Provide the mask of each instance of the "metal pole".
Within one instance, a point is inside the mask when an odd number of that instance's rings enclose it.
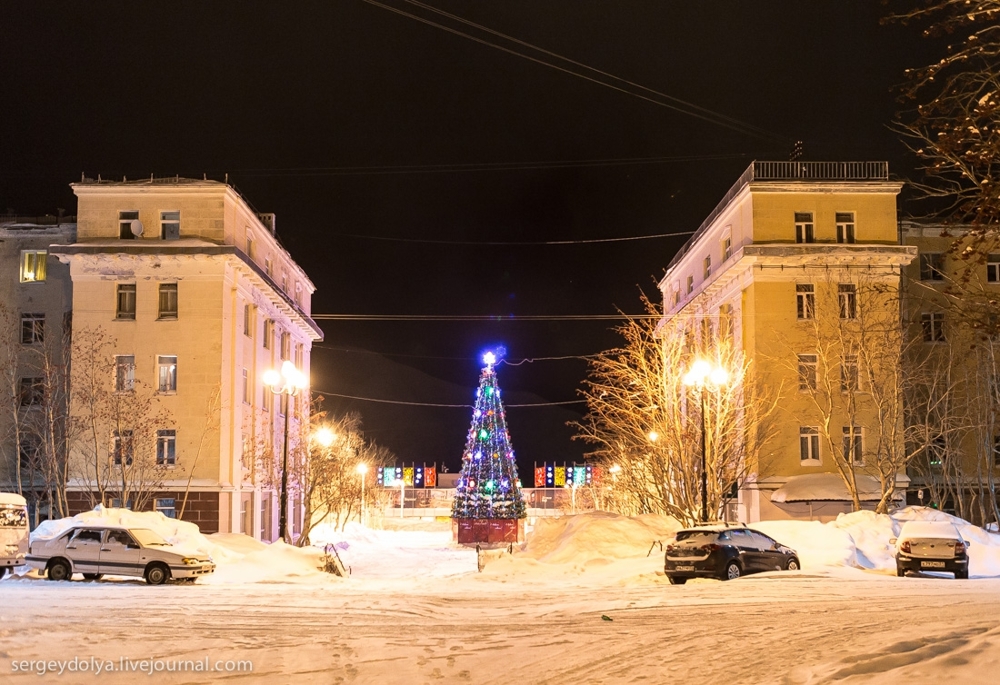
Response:
[[[366,472],[362,472],[361,474],[361,525],[364,526],[365,516],[365,484]]]
[[[287,475],[288,459],[289,415],[289,393],[282,391],[284,411],[284,431],[281,485],[279,503],[279,537],[285,542],[289,542],[287,535],[287,487],[288,479]]]
[[[400,484],[401,491],[400,500],[400,518],[404,517],[405,490],[405,481],[400,480]]]
[[[701,463],[701,523],[707,523],[707,470],[706,447],[707,438],[706,423],[706,390],[703,384],[701,391]]]

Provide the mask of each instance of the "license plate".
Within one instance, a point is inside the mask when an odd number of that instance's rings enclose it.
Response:
[[[694,566],[692,565],[676,565],[674,570],[681,571],[692,571],[694,570]]]
[[[921,561],[921,568],[945,568],[946,564],[942,561]]]

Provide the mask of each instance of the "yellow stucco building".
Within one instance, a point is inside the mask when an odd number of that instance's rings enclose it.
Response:
[[[890,406],[893,431],[881,429],[878,416],[886,416],[885,398],[870,390],[881,385],[880,373],[893,373],[867,353],[876,345],[860,331],[875,330],[889,348],[898,332],[900,271],[914,259],[916,248],[900,245],[895,205],[901,183],[889,179],[886,162],[754,162],[740,177],[670,264],[660,284],[664,307],[662,327],[681,321],[717,336],[732,331],[734,345],[741,350],[758,380],[781,394],[774,431],[739,491],[736,515],[743,521],[782,518],[828,519],[850,508],[850,502],[833,495],[845,467],[870,499],[881,463],[878,450],[901,448],[901,444],[876,445],[887,440],[902,443],[902,408]],[[903,487],[907,479],[902,469],[893,469],[888,478]]]
[[[274,215],[258,215],[230,185],[215,181],[174,178],[116,182],[85,180],[71,185],[78,199],[77,242],[52,248],[52,253],[70,267],[73,291],[73,327],[75,339],[87,331],[103,331],[113,347],[105,378],[121,394],[138,386],[149,388],[168,417],[155,427],[157,483],[151,506],[175,516],[186,493],[185,519],[196,522],[204,532],[242,532],[269,540],[277,537],[278,501],[274,479],[262,477],[260,447],[281,449],[284,424],[280,405],[261,382],[263,373],[289,359],[308,376],[311,345],[323,335],[310,317],[313,283],[274,237]],[[70,486],[81,509],[88,503],[84,461],[96,457],[82,449],[87,440],[78,440],[71,459],[77,477]],[[121,462],[121,438],[109,430],[108,441],[115,441],[107,458]],[[289,517],[293,531],[302,507],[291,497]],[[291,409],[293,436],[298,414],[307,405],[300,400]]]

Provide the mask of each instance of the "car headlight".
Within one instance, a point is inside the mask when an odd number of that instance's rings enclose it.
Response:
[[[181,560],[186,565],[198,565],[202,563],[200,559],[190,557],[186,557]]]

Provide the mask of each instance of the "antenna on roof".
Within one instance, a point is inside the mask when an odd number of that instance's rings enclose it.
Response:
[[[228,172],[226,172],[225,175],[225,182],[228,186]]]
[[[85,172],[81,172],[81,183],[84,182],[85,178]]]

